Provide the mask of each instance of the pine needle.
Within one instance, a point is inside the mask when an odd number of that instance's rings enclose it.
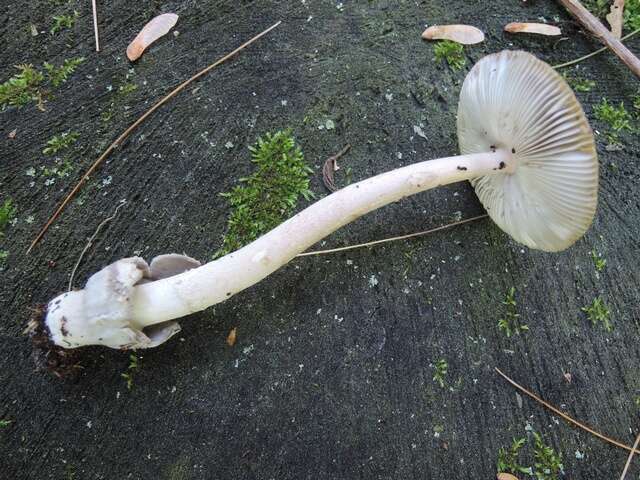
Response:
[[[203,76],[216,67],[230,59],[250,45],[274,29],[283,22],[279,21],[264,31],[254,37],[187,80],[175,88],[141,116],[116,139],[89,168],[71,191],[64,199],[55,212],[49,219],[41,230],[32,242],[26,253],[29,254],[34,247],[42,238],[50,227],[60,215],[71,200],[84,184],[89,177],[108,156],[114,150],[141,124],[153,113],[169,100],[175,96],[193,82]]]
[[[332,249],[312,251],[299,254],[296,257],[301,257],[327,254],[362,248],[390,242],[402,240],[427,235],[432,233],[479,220],[488,217],[487,213],[479,216],[473,217],[448,224],[428,230],[401,236],[392,237],[384,239]]]
[[[632,459],[637,448],[640,443],[640,435],[638,435],[635,442],[631,452],[630,453],[626,463],[625,467],[621,476],[620,480],[624,480],[631,464]]]
[[[633,453],[640,453],[637,449],[637,443],[634,447],[630,447],[620,442],[610,438],[575,420],[552,405],[542,399],[538,396],[523,387],[510,378],[499,369],[496,366],[495,371],[511,384],[513,386],[562,418],[572,424],[606,442]]]

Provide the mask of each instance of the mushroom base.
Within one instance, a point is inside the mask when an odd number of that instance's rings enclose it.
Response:
[[[80,350],[68,350],[55,344],[51,338],[50,332],[46,324],[47,309],[47,305],[39,305],[34,309],[33,314],[25,331],[30,337],[33,347],[33,354],[34,361],[38,369],[46,370],[61,378],[74,376],[80,371],[81,367],[79,363],[80,357]]]

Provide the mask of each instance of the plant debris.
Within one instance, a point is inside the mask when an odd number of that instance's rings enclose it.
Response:
[[[613,4],[612,4],[610,9],[610,13],[605,17],[611,28],[612,35],[617,39],[621,39],[622,35],[623,17],[625,0],[614,0]]]
[[[428,28],[423,32],[422,37],[427,40],[450,40],[461,44],[468,45],[480,43],[484,41],[485,37],[482,31],[475,27],[467,25],[435,25]]]
[[[562,33],[559,27],[551,25],[540,23],[523,23],[513,22],[508,24],[504,28],[504,30],[509,33],[529,33],[542,35],[549,36],[558,36]]]
[[[126,53],[130,61],[136,61],[151,44],[169,32],[174,27],[178,20],[178,15],[172,13],[168,13],[157,16],[147,23],[127,48]]]
[[[352,146],[348,144],[339,152],[337,154],[330,157],[324,163],[322,171],[323,175],[323,182],[325,186],[329,191],[334,192],[337,190],[334,180],[334,172],[338,170],[337,160],[339,159],[347,153]]]
[[[519,480],[518,478],[511,474],[502,472],[504,473],[499,473],[497,476],[497,480]]]
[[[229,333],[226,339],[226,342],[229,347],[233,347],[235,345],[237,338],[237,327],[234,327]]]

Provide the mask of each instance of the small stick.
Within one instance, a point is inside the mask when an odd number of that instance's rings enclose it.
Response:
[[[415,237],[422,236],[439,231],[447,229],[464,224],[473,222],[488,217],[487,213],[482,215],[462,220],[424,231],[411,234],[383,239],[366,243],[347,246],[333,249],[313,251],[302,253],[296,256],[299,257],[327,254],[367,247],[389,242],[407,239]]]
[[[335,155],[328,158],[325,162],[323,166],[323,182],[325,186],[329,191],[334,192],[338,189],[337,188],[334,182],[334,173],[336,165],[336,161],[348,152],[352,145],[347,144],[342,150]]]
[[[640,60],[626,47],[592,14],[581,4],[579,0],[558,0],[585,28],[595,35],[624,62],[636,76],[640,78]]]
[[[100,52],[99,37],[98,25],[97,12],[96,0],[92,0],[93,21],[95,38],[96,52]]]
[[[605,441],[606,442],[631,452],[640,454],[640,451],[637,450],[637,445],[633,447],[630,447],[618,441],[612,439],[573,419],[569,416],[520,385],[510,378],[499,369],[496,366],[495,371],[516,388],[561,417],[570,423]]]
[[[620,480],[624,480],[631,464],[632,459],[637,448],[640,443],[640,435],[638,435],[634,444],[633,449],[630,453],[626,463],[625,467],[621,476]]]
[[[558,69],[567,67],[578,63],[582,61],[597,55],[608,50],[608,47],[603,47],[591,53],[570,61],[560,64],[552,66],[554,69]],[[637,34],[640,33],[640,29],[637,29],[621,38],[620,40],[623,41],[633,37]]]
[[[108,222],[113,220],[117,216],[118,210],[127,202],[123,201],[117,205],[112,215],[99,224],[95,231],[85,246],[72,270],[68,286],[68,291],[72,291],[72,286],[75,274],[84,256],[93,243],[100,231]]]
[[[165,103],[187,87],[187,86],[219,65],[225,62],[281,24],[283,22],[279,21],[264,31],[243,44],[230,53],[221,58],[175,88],[141,116],[116,139],[91,166],[85,173],[72,190],[64,199],[57,209],[34,239],[26,252],[27,255],[42,238],[49,228],[59,216],[71,200],[89,177],[96,169],[109,155],[114,150],[148,117]]]

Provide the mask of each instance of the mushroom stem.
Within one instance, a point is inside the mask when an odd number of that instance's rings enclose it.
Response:
[[[263,236],[243,248],[207,264],[175,276],[136,286],[132,296],[133,312],[131,321],[141,328],[184,316],[196,312],[223,301],[235,294],[255,284],[334,231],[367,213],[408,196],[442,185],[458,182],[485,175],[512,173],[515,168],[510,151],[500,149],[492,152],[442,158],[418,163],[384,173],[348,186],[318,201]]]

